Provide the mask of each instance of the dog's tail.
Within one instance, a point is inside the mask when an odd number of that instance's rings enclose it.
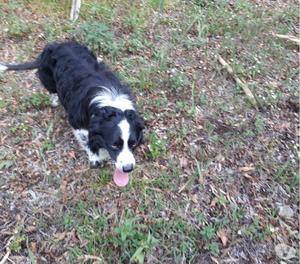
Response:
[[[4,64],[0,63],[0,72],[9,71],[17,71],[26,70],[30,70],[34,69],[39,68],[40,64],[40,60],[38,59],[37,59],[33,61],[20,64]]]

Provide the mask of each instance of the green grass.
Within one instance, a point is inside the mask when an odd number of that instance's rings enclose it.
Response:
[[[5,108],[7,104],[4,100],[0,99],[0,109],[1,109]]]
[[[149,136],[149,157],[152,159],[158,159],[159,157],[163,157],[166,153],[167,149],[165,140],[164,139],[160,139],[155,133],[151,133]]]
[[[95,51],[102,52],[105,54],[109,54],[113,57],[117,55],[119,46],[123,45],[119,43],[117,45],[113,40],[113,33],[107,24],[100,23],[96,22],[90,23],[87,22],[82,24],[72,32],[73,37],[78,41],[87,44],[91,49]]]
[[[241,231],[242,236],[244,236],[252,240],[259,241],[265,240],[266,238],[267,237],[271,235],[270,227],[267,225],[262,224],[258,218],[254,218],[251,224],[248,225],[244,227]]]
[[[21,224],[19,222],[15,228],[15,233],[10,242],[9,247],[11,251],[15,253],[19,253],[22,249],[22,244],[25,242],[26,238],[25,234],[24,233],[24,226]]]
[[[30,128],[26,123],[21,123],[16,125],[15,125],[10,128],[10,131],[13,135],[24,136],[29,132]]]
[[[63,222],[66,228],[75,228],[81,238],[89,242],[82,249],[76,248],[72,248],[72,259],[75,260],[84,253],[94,255],[104,256],[107,259],[112,261],[117,259],[121,261],[125,261],[132,260],[142,264],[146,255],[151,253],[152,249],[158,244],[158,240],[152,235],[151,230],[147,225],[143,223],[143,219],[135,216],[135,214],[130,210],[126,210],[121,218],[117,222],[113,224],[114,228],[111,229],[112,220],[110,216],[103,214],[100,210],[85,203],[81,202],[70,213],[63,215]],[[114,252],[119,251],[118,257]]]
[[[295,4],[280,6],[257,5],[251,1],[197,0],[188,2],[160,0],[138,1],[83,1],[79,19],[73,23],[68,20],[69,1],[65,6],[53,0],[41,1],[6,1],[0,4],[1,27],[5,28],[0,48],[17,61],[33,57],[48,42],[73,38],[86,44],[112,68],[130,86],[137,98],[138,107],[146,121],[145,144],[137,153],[137,167],[130,177],[130,183],[124,188],[118,188],[112,184],[112,167],[108,165],[98,170],[88,170],[87,161],[70,135],[62,109],[50,109],[48,96],[37,86],[32,90],[26,74],[2,74],[0,78],[0,111],[4,113],[4,142],[9,152],[0,156],[0,171],[14,179],[4,185],[14,189],[15,182],[29,184],[30,188],[48,192],[49,187],[59,187],[63,176],[68,182],[66,189],[59,192],[52,208],[36,208],[45,215],[32,213],[43,233],[31,234],[27,239],[22,229],[17,235],[12,248],[13,253],[26,254],[34,263],[37,254],[45,256],[52,263],[59,261],[50,256],[59,243],[53,236],[53,232],[73,233],[73,237],[61,241],[61,248],[70,263],[80,262],[87,255],[99,257],[108,263],[197,263],[228,260],[230,253],[253,254],[257,263],[275,259],[273,247],[282,239],[295,247],[298,241],[285,230],[297,230],[297,220],[287,221],[278,216],[276,204],[285,202],[296,211],[299,188],[298,161],[296,141],[295,114],[286,102],[291,98],[299,96],[296,49],[294,45],[274,37],[272,33],[291,34],[299,18]],[[263,111],[256,111],[247,101],[243,91],[222,68],[216,58],[219,53],[232,66],[234,74],[248,83]],[[31,165],[39,169],[42,178],[38,185],[27,182],[32,171]],[[38,252],[33,252],[24,242],[38,239]],[[38,157],[28,157],[28,141],[36,139],[30,148]],[[220,239],[221,229],[229,240],[225,247]],[[265,256],[256,248],[267,244]],[[33,13],[38,19],[35,23],[28,19]],[[23,77],[26,81],[26,93],[23,87]],[[15,166],[23,171],[18,176]],[[23,8],[29,13],[17,11]],[[50,221],[46,216],[51,211]]]
[[[100,22],[101,21],[112,22],[115,18],[117,14],[116,8],[115,10],[113,4],[111,1],[101,1],[101,3],[98,3],[94,1],[86,1],[82,3],[82,7],[81,18],[88,21],[94,21],[96,16]]]
[[[266,75],[272,76],[276,79],[276,74],[280,74],[280,72],[291,72],[293,67],[286,61],[286,44],[273,36],[272,32],[280,34],[286,34],[292,30],[292,25],[300,18],[295,9],[290,7],[273,10],[269,8],[264,8],[258,7],[249,1],[240,0],[235,2],[234,9],[227,5],[226,1],[217,1],[213,4],[207,1],[203,1],[198,5],[205,6],[200,8],[204,14],[207,31],[206,36],[218,36],[221,40],[220,46],[216,51],[226,59],[230,59],[230,64],[237,75],[247,80],[255,80]],[[276,89],[268,87],[262,84],[258,84],[254,81],[252,81],[254,93],[258,97],[261,104],[267,106],[277,102],[282,98],[282,93]],[[297,93],[293,85],[288,88],[288,93]],[[270,63],[270,58],[276,56],[276,64]],[[196,8],[195,15],[198,12]]]
[[[258,133],[262,133],[265,129],[265,126],[266,128],[265,122],[262,116],[261,115],[257,115],[255,119],[255,126],[256,130]]]
[[[244,216],[243,210],[239,208],[232,208],[232,210],[226,210],[226,214],[222,216],[215,215],[215,220],[211,221],[198,210],[192,210],[194,224],[191,224],[189,218],[178,213],[181,207],[180,200],[169,201],[168,195],[163,193],[157,193],[157,188],[163,189],[171,187],[168,185],[160,185],[165,183],[167,175],[162,175],[161,180],[149,183],[146,189],[138,189],[145,195],[141,195],[138,207],[135,212],[131,209],[125,208],[118,217],[106,212],[91,202],[81,202],[72,206],[70,205],[68,210],[60,217],[64,227],[68,230],[75,229],[81,240],[88,242],[82,247],[72,247],[71,254],[72,263],[85,254],[100,256],[108,261],[135,261],[138,263],[144,263],[145,259],[149,258],[157,261],[155,253],[158,249],[163,252],[163,256],[160,260],[174,259],[175,263],[180,262],[183,257],[192,263],[196,260],[199,255],[199,243],[203,243],[202,250],[210,253],[214,256],[218,256],[221,250],[221,246],[217,233],[220,228],[229,228],[233,231],[241,230],[243,236],[249,235],[249,238],[255,241],[263,240],[270,235],[269,229],[261,224],[255,218],[250,225],[243,225],[242,220]],[[217,203],[224,208],[226,204],[224,196],[220,195],[217,200]],[[125,191],[123,198],[128,201],[126,197],[132,195],[135,189]]]
[[[104,186],[108,184],[111,180],[111,174],[110,170],[104,168],[100,170],[98,177],[97,185],[100,184],[100,186]]]
[[[10,37],[14,37],[19,38],[23,37],[35,30],[34,25],[35,24],[29,24],[27,23],[23,20],[18,17],[18,16],[13,15],[9,17],[7,32]]]
[[[39,108],[43,107],[50,106],[49,97],[49,95],[44,93],[34,93],[36,94],[32,94],[28,99],[28,102],[33,106]]]
[[[130,31],[130,32],[134,32],[138,33],[143,31],[145,27],[145,20],[146,10],[144,9],[137,8],[131,7],[128,12],[129,13],[125,15],[123,23],[124,27]]]

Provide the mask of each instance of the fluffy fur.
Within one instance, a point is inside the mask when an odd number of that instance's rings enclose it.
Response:
[[[142,142],[144,125],[143,121],[137,112],[133,98],[127,86],[121,83],[112,71],[102,62],[98,63],[95,55],[84,46],[74,42],[68,42],[66,43],[55,43],[47,45],[43,51],[35,61],[22,64],[0,64],[0,70],[19,70],[38,69],[38,76],[45,88],[50,92],[52,105],[57,105],[56,94],[68,115],[69,122],[73,129],[75,135],[81,146],[87,153],[92,166],[97,166],[110,157],[120,171],[127,172],[131,171],[135,165],[135,160],[133,154],[133,150]]]

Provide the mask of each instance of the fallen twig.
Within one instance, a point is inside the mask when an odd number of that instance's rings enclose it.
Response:
[[[84,263],[89,260],[95,260],[100,263],[104,263],[103,259],[97,256],[89,255],[84,255],[80,257],[76,260],[79,261],[77,262]]]
[[[6,251],[7,251],[6,253],[0,262],[0,264],[4,264],[7,260],[11,252],[10,245],[11,241],[14,240],[15,236],[12,236],[8,241],[6,245]]]
[[[8,242],[7,242],[5,247],[7,252],[6,253],[2,259],[1,258],[0,264],[5,264],[8,259],[11,252],[10,245],[11,244],[13,240],[15,240],[16,235],[19,233],[18,228],[19,224],[22,223],[23,223],[24,218],[22,219],[21,220],[19,215],[16,216],[17,222],[13,233],[14,235],[9,238]]]
[[[259,110],[257,101],[256,100],[252,92],[249,88],[245,81],[241,79],[235,75],[231,66],[219,55],[218,58],[218,60],[220,63],[228,72],[233,77],[236,82],[243,90],[247,96],[252,105],[257,109],[255,110]]]
[[[179,194],[184,190],[185,190],[188,185],[191,181],[192,180],[187,180],[187,182],[180,188],[178,192]]]
[[[72,0],[72,4],[70,14],[70,20],[74,22],[78,19],[81,5],[81,0]]]
[[[2,259],[0,263],[0,264],[4,264],[7,260],[9,256],[11,251],[10,251],[9,247],[7,251],[7,252],[3,258]]]
[[[273,34],[277,37],[283,39],[288,40],[295,43],[300,46],[300,39],[294,36],[285,35],[277,34]]]

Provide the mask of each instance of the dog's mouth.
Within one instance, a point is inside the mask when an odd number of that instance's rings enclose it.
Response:
[[[126,186],[128,184],[129,180],[129,174],[121,171],[120,170],[116,168],[113,175],[113,180],[117,186],[122,187]]]

